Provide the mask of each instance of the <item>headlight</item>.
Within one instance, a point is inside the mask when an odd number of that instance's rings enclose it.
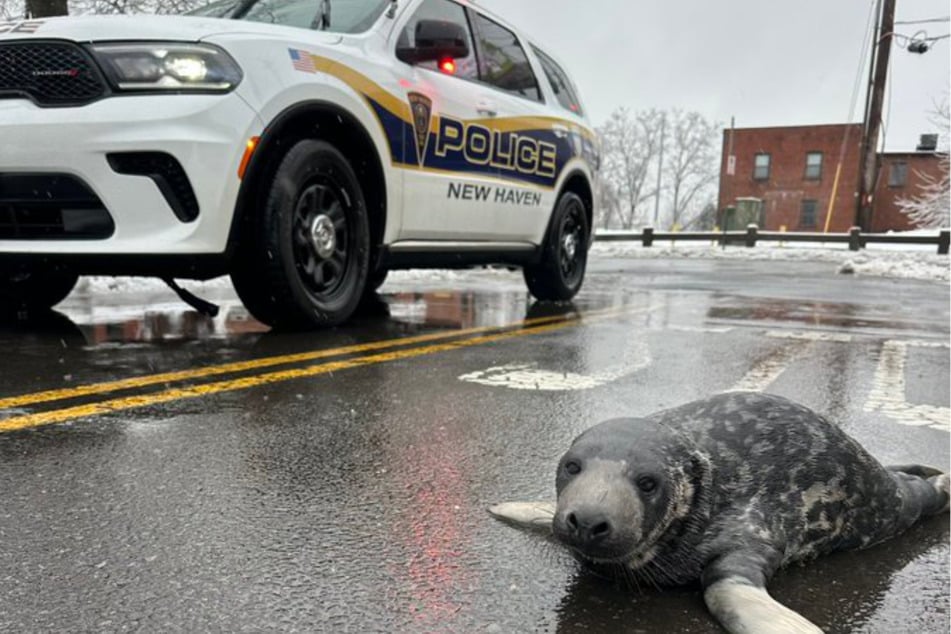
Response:
[[[147,43],[118,43],[96,44],[91,47],[115,87],[121,91],[194,91],[227,92],[235,88],[242,79],[242,72],[234,60],[223,50],[215,46],[204,44],[151,42]]]

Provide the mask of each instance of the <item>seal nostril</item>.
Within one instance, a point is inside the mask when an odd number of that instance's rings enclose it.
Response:
[[[578,526],[577,518],[575,513],[569,513],[567,516],[566,521],[569,527],[573,530],[578,531]]]
[[[610,534],[611,530],[610,524],[607,522],[601,522],[593,527],[591,530],[591,536],[594,538],[602,538],[607,536]]]

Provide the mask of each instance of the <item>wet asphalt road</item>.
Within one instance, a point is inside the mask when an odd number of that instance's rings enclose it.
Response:
[[[402,276],[384,286],[382,299],[346,328],[309,335],[268,334],[222,291],[223,315],[212,321],[185,310],[166,295],[89,297],[77,292],[52,315],[28,326],[0,326],[0,425],[20,427],[0,433],[0,631],[301,632],[716,632],[698,590],[636,590],[580,571],[571,558],[553,546],[492,521],[484,509],[497,501],[552,498],[555,463],[576,433],[606,417],[641,414],[738,387],[779,393],[828,414],[885,463],[919,462],[949,467],[949,289],[945,284],[836,276],[831,265],[773,262],[600,260],[593,263],[584,291],[571,307],[532,305],[517,274],[498,273],[420,281]],[[830,632],[948,633],[949,523],[945,515],[918,526],[899,539],[864,552],[839,554],[777,574],[772,594]],[[99,392],[28,395],[132,378]],[[323,350],[329,355],[291,358],[286,355]],[[150,376],[192,369],[191,375]]]

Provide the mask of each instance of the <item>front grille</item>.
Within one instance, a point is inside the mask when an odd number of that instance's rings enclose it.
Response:
[[[0,97],[27,97],[39,106],[61,106],[82,105],[96,100],[106,95],[108,91],[107,84],[89,54],[77,44],[59,41],[16,41],[0,43]]]
[[[169,154],[162,152],[123,152],[121,153],[109,153],[106,158],[113,170],[120,174],[144,176],[150,178],[156,185],[177,218],[183,222],[192,222],[199,216],[199,204],[187,175],[178,160]]]
[[[115,229],[113,219],[99,198],[78,178],[65,174],[20,174],[0,173],[0,240],[88,240],[105,239],[111,236]]]

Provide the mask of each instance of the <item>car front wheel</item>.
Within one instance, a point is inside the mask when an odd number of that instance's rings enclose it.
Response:
[[[308,139],[297,142],[285,155],[270,185],[263,213],[257,224],[258,230],[241,248],[232,273],[235,288],[248,309],[260,321],[277,328],[304,329],[340,325],[351,316],[360,302],[368,274],[369,256],[369,230],[365,202],[357,177],[345,157],[333,146],[323,141]]]

